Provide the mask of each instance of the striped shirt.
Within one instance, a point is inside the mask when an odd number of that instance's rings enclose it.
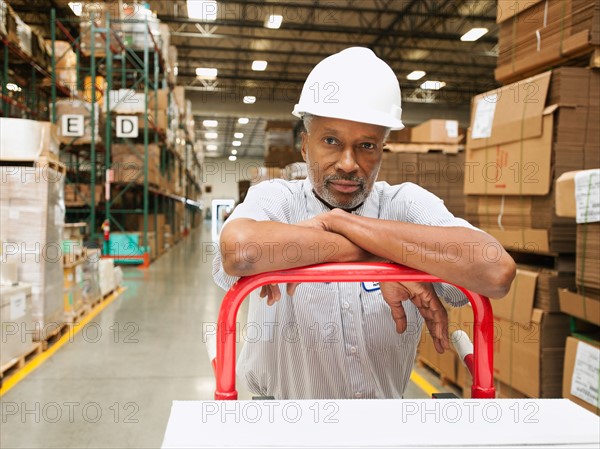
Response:
[[[280,285],[282,300],[269,307],[255,290],[250,296],[247,323],[242,329],[243,348],[237,363],[237,375],[254,394],[288,399],[401,398],[406,387],[415,358],[423,321],[416,307],[409,301],[403,302],[409,326],[403,334],[398,334],[388,306],[376,283],[352,283],[305,283],[298,285],[293,297],[288,297],[284,284]],[[376,182],[365,202],[352,213],[367,217],[436,226],[461,226],[474,228],[464,220],[453,216],[438,197],[412,183],[391,186],[385,182]],[[292,224],[307,220],[329,210],[315,195],[308,180],[296,181],[270,180],[250,188],[244,202],[237,206],[225,224],[239,218],[247,218],[259,221],[274,221]],[[453,306],[464,306],[469,301],[458,289],[447,284],[434,284],[435,292]],[[215,256],[213,267],[214,281],[227,291],[238,278],[225,274],[220,253]]]

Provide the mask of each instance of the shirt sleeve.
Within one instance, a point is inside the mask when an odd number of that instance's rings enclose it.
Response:
[[[445,206],[443,200],[425,189],[413,183],[404,183],[392,201],[395,202],[404,202],[404,204],[397,204],[398,208],[394,207],[397,210],[403,210],[406,212],[405,217],[398,217],[399,220],[417,224],[433,226],[444,226],[451,227],[458,226],[480,231],[466,220],[454,216]],[[461,307],[465,305],[469,302],[468,298],[458,289],[452,285],[445,283],[433,283],[433,287],[437,295],[441,297],[449,304],[454,307]]]
[[[224,224],[222,229],[235,219],[246,218],[258,221],[265,221],[290,222],[290,216],[291,192],[284,180],[270,180],[264,181],[250,188],[243,203],[236,206],[236,207]],[[213,279],[217,285],[227,291],[240,278],[229,275],[223,269],[220,241],[217,245],[216,252],[213,262]]]

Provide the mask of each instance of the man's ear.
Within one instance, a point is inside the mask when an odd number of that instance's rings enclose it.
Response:
[[[304,161],[306,162],[307,160],[307,155],[308,139],[308,135],[305,131],[301,133],[302,140],[301,153]]]

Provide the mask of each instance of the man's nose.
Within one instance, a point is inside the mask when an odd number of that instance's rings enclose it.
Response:
[[[347,145],[341,152],[340,156],[336,165],[338,169],[344,172],[349,173],[354,172],[358,170],[358,165],[356,160],[355,153],[353,148]]]

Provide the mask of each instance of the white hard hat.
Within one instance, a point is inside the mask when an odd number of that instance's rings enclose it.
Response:
[[[305,113],[325,117],[336,118],[378,125],[397,130],[404,128],[401,118],[401,96],[400,87],[395,74],[389,65],[375,55],[370,49],[361,47],[351,47],[324,59],[316,65],[308,76],[302,90],[299,103],[294,106],[293,115],[301,118]]]

